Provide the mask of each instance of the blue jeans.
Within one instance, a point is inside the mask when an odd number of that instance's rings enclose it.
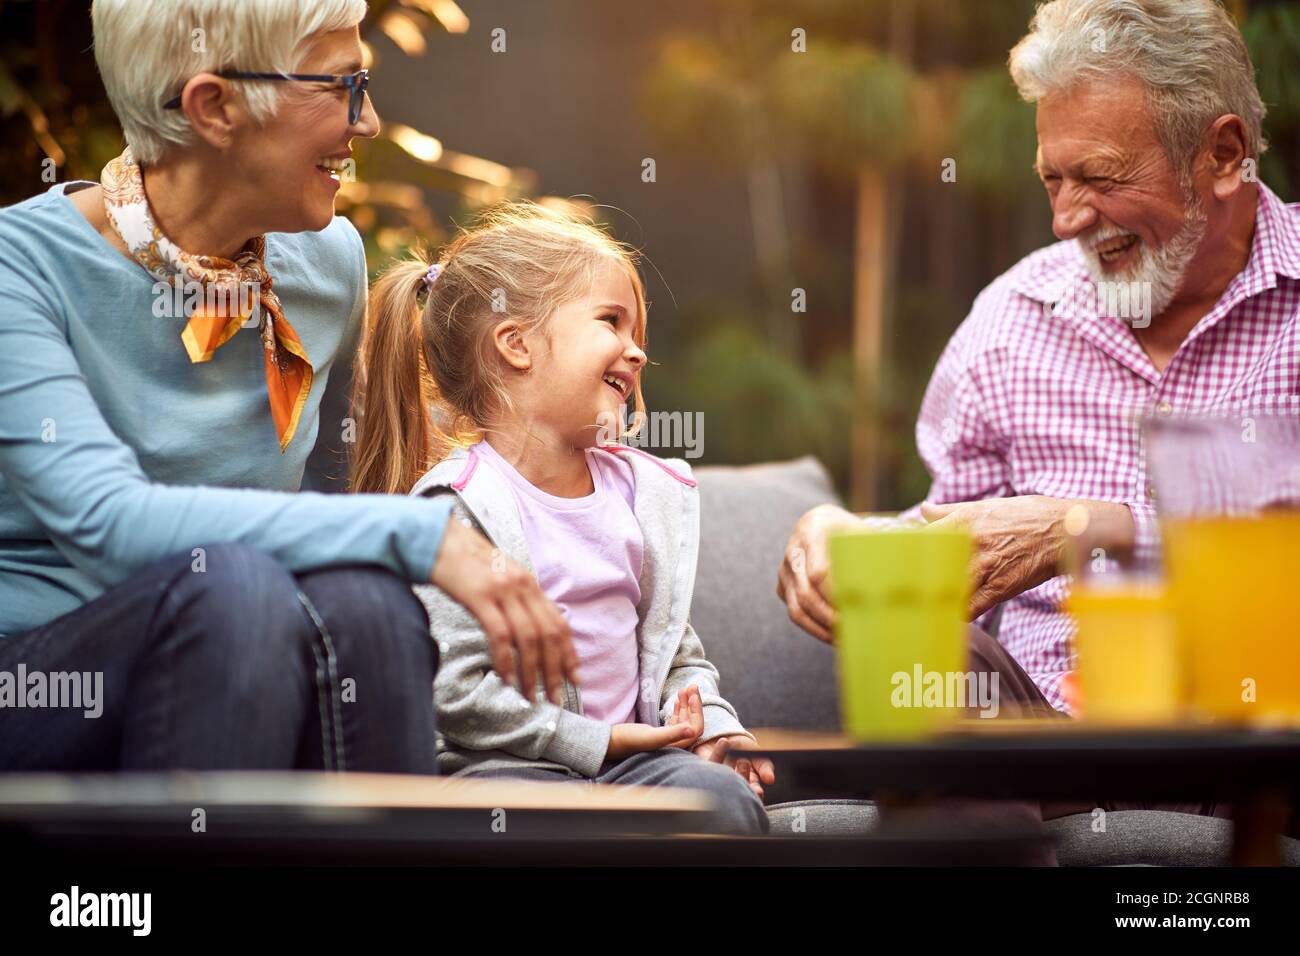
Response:
[[[225,543],[166,558],[124,580],[93,601],[35,630],[0,638],[0,671],[100,673],[99,717],[87,716],[85,707],[0,708],[0,770],[288,769],[295,768],[436,774],[433,684],[438,649],[430,636],[427,615],[406,581],[378,566],[335,567],[294,575],[257,548]]]

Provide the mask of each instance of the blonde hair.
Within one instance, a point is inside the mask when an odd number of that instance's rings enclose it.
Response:
[[[91,10],[96,61],[110,101],[136,159],[142,163],[156,162],[170,146],[188,146],[194,135],[184,112],[164,109],[163,104],[180,92],[187,80],[200,73],[230,69],[260,72],[295,72],[300,65],[312,40],[319,34],[359,25],[368,10],[365,0],[94,0]],[[236,85],[255,121],[261,124],[273,116],[285,83],[241,81]]]
[[[1090,78],[1129,75],[1143,82],[1158,136],[1172,165],[1186,179],[1207,127],[1222,114],[1240,116],[1246,128],[1248,156],[1256,159],[1267,147],[1261,130],[1266,110],[1256,86],[1254,69],[1239,29],[1216,0],[1053,0],[1038,7],[1026,36],[1010,51],[1009,72],[1023,98],[1031,102]]]
[[[398,261],[384,272],[371,291],[354,395],[354,415],[358,422],[351,490],[358,492],[404,493],[452,448],[479,441],[485,428],[512,405],[492,334],[498,322],[511,317],[528,330],[540,326],[558,307],[588,292],[600,265],[613,261],[627,270],[637,304],[633,338],[642,349],[646,340],[646,302],[635,251],[613,239],[583,215],[562,213],[530,202],[499,204],[458,235],[437,260],[422,254]],[[442,270],[421,303],[426,273],[436,260]],[[634,389],[635,412],[645,412],[639,376]]]

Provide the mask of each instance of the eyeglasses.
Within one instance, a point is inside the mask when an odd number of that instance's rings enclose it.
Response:
[[[253,72],[226,70],[215,73],[222,78],[267,81],[292,81],[325,83],[348,88],[350,92],[349,109],[349,125],[355,125],[359,120],[364,102],[369,80],[369,69],[362,69],[355,73],[348,75],[320,74],[290,74],[266,72]],[[175,109],[180,107],[182,97],[178,95],[163,104],[163,109]]]

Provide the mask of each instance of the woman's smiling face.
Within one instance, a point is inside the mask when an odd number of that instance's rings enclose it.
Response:
[[[640,372],[646,362],[646,354],[638,343],[639,305],[626,265],[610,258],[599,264],[588,292],[558,307],[548,320],[526,334],[534,358],[530,386],[521,415],[553,431],[574,448],[594,446],[603,430],[606,440],[618,437],[613,421],[622,421],[620,410],[635,397]]]
[[[281,86],[276,113],[263,127],[251,123],[242,128],[229,154],[244,185],[260,200],[257,215],[267,231],[323,230],[334,217],[334,202],[345,162],[351,158],[351,140],[355,137],[373,138],[379,131],[379,121],[367,94],[357,124],[349,124],[349,88],[322,83],[286,81]],[[356,26],[317,35],[296,72],[343,75],[361,70],[362,54],[359,32]]]

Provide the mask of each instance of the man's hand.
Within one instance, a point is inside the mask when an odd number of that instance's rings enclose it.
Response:
[[[766,758],[750,758],[742,755],[744,750],[753,748],[754,744],[750,737],[743,735],[720,736],[698,744],[692,749],[695,754],[706,760],[719,763],[727,762],[727,758],[730,753],[734,760],[733,767],[749,785],[751,789],[761,801],[764,796],[763,784],[771,784],[775,782],[775,773],[772,761]]]
[[[848,511],[833,505],[821,505],[807,512],[796,525],[788,541],[778,575],[777,594],[786,605],[791,620],[813,636],[827,642],[831,642],[835,613],[831,604],[828,578],[829,564],[827,537],[830,530],[841,525],[858,523],[860,519]]]
[[[482,535],[453,517],[448,522],[432,574],[432,582],[461,604],[480,622],[487,636],[494,668],[503,680],[515,686],[529,700],[537,686],[539,666],[548,698],[557,704],[561,701],[563,677],[579,684],[577,670],[578,661],[566,620],[543,592],[534,577],[491,545]],[[517,685],[516,664],[510,650],[517,654]]]
[[[1124,504],[1040,496],[1020,496],[944,505],[922,504],[922,512],[933,528],[964,527],[973,538],[971,615],[972,620],[998,604],[1041,584],[1057,574],[1066,540],[1065,516],[1073,506],[1082,505],[1088,510],[1088,526],[1098,545],[1119,551],[1131,548],[1136,534],[1131,512]]]

